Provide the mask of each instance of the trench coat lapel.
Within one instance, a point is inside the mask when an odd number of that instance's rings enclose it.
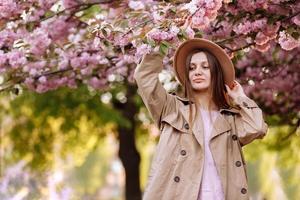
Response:
[[[213,124],[213,127],[212,132],[210,136],[210,140],[223,133],[231,130],[231,127],[228,121],[226,120],[224,115],[220,112],[219,112],[217,117]]]
[[[197,115],[193,126],[192,131],[197,141],[203,149],[204,142],[203,144],[203,130],[204,132],[202,118],[199,112],[198,115]],[[187,121],[185,122],[189,122],[189,105],[186,105],[180,108],[184,118]],[[192,106],[192,110],[195,111],[195,107],[193,103]],[[193,116],[195,116],[195,112],[193,112]]]

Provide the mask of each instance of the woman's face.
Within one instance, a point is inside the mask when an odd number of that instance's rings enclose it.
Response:
[[[201,91],[208,90],[210,86],[211,82],[211,78],[210,67],[206,56],[205,53],[201,52],[199,52],[192,55],[191,60],[189,68],[189,78],[192,88],[197,91]]]

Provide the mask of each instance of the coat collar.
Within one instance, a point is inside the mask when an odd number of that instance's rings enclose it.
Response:
[[[228,112],[236,114],[240,112],[240,109],[233,107],[231,107],[227,109],[225,108],[220,109],[219,111],[222,115],[224,112]],[[179,95],[175,95],[175,97],[183,103],[184,103],[184,105],[188,107],[187,105],[189,105],[189,103],[193,103],[192,104],[194,103],[187,98],[178,96]]]
[[[226,117],[227,114],[235,114],[239,113],[239,110],[233,107],[226,109],[220,109],[217,117],[214,122],[212,132],[210,138],[210,140],[223,133],[227,132],[231,130],[231,126],[227,120]],[[198,113],[192,130],[198,143],[203,147],[204,143],[203,142],[203,134],[202,134],[204,131],[202,118],[200,114]],[[190,102],[187,98],[176,96],[177,99],[181,101],[184,105],[179,107],[184,118],[187,123],[189,122],[189,104]],[[196,104],[192,103],[192,107],[195,112],[195,105]],[[195,114],[193,111],[193,116],[195,116]]]

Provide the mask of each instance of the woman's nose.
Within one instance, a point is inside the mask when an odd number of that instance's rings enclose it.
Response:
[[[197,70],[196,68],[196,72],[195,75],[201,75],[202,74],[202,70],[198,68]]]

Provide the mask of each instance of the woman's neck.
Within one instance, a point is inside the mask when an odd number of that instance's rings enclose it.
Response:
[[[196,102],[200,107],[201,108],[205,110],[218,110],[217,106],[216,106],[211,97],[208,91],[209,90],[204,90],[206,91],[195,91],[194,96],[195,96],[195,100]],[[211,107],[209,109],[209,102]]]

